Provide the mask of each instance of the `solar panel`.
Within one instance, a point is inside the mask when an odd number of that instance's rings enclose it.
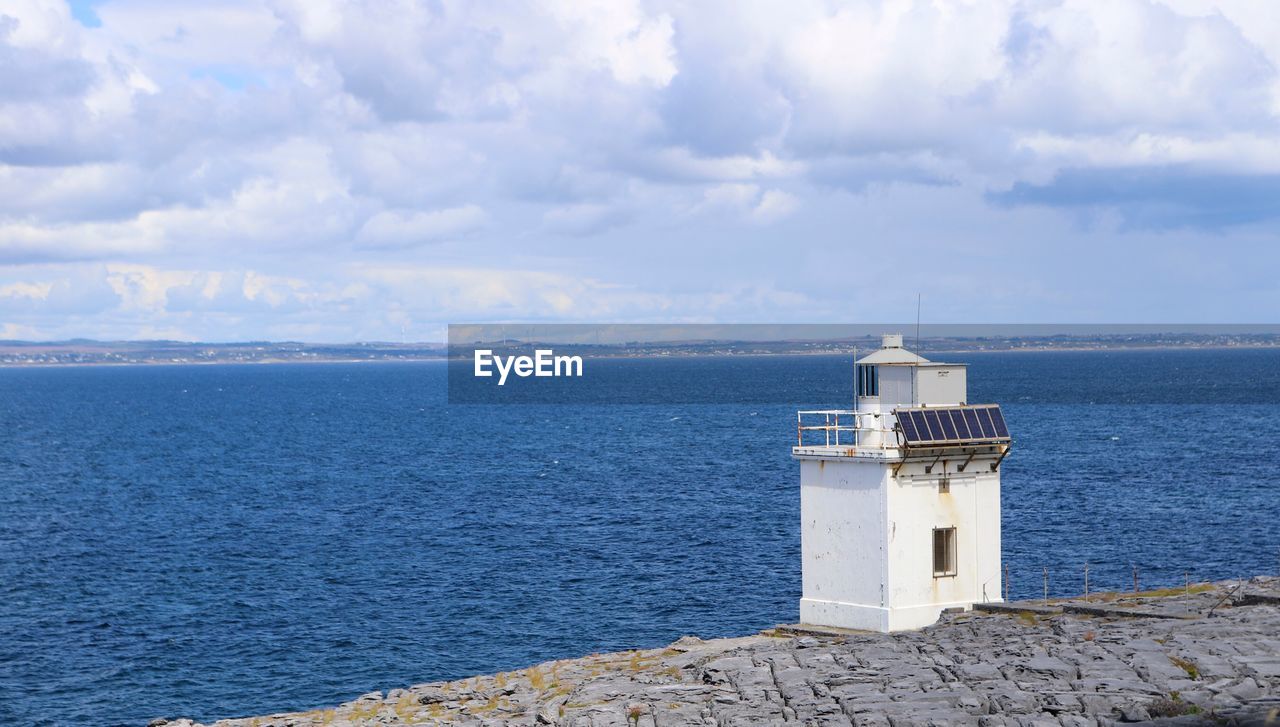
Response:
[[[912,417],[908,416],[900,416],[898,420],[905,437],[909,440],[916,440],[920,439],[917,427]]]
[[[978,444],[1009,443],[1010,437],[999,405],[976,405],[972,406],[908,408],[894,410],[906,447],[939,446],[952,446]]]
[[[927,424],[927,427],[930,433],[930,440],[939,440],[944,438],[941,427],[941,423],[938,414],[937,410],[926,410],[921,413]]]
[[[919,439],[930,439],[932,436],[929,431],[928,424],[922,412],[918,411],[912,411],[909,415],[919,433]]]
[[[983,431],[976,411],[972,409],[967,409],[962,411],[964,417],[971,433],[971,438],[983,437]]]
[[[997,405],[987,412],[992,420],[997,436],[1004,438],[1009,438],[1009,434],[1001,411]]]
[[[951,417],[950,412],[946,410],[938,411],[938,417],[942,426],[944,439],[951,440],[957,439],[957,433]]]
[[[995,429],[991,422],[988,411],[982,410],[976,410],[975,413],[979,423],[983,438],[988,438],[994,436]]]

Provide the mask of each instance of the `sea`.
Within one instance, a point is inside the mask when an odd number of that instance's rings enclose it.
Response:
[[[684,635],[733,637],[796,620],[800,581],[798,464],[790,458],[798,409],[849,406],[851,374],[847,355],[612,359],[614,377],[665,395],[660,403],[450,404],[445,362],[0,368],[0,725],[143,725],[154,717],[222,718],[330,706],[369,691],[519,668],[546,660],[665,644]],[[1092,590],[1150,588],[1280,571],[1280,349],[925,353],[969,364],[970,401],[1000,403],[1016,442],[1002,468],[1003,552],[1012,598],[1081,593],[1086,565]]]

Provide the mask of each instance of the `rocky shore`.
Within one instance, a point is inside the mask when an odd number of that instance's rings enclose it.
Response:
[[[662,649],[596,655],[546,663],[515,671],[371,693],[336,708],[218,721],[213,727],[280,727],[406,725],[540,725],[646,727],[782,724],[827,725],[1095,725],[1153,721],[1171,724],[1280,724],[1280,579],[1259,578],[1141,594],[1096,594],[1092,598],[1008,604],[997,610],[945,615],[939,623],[921,631],[888,635],[786,626],[752,636],[706,641],[688,636]],[[189,719],[158,720],[152,726],[201,727]]]

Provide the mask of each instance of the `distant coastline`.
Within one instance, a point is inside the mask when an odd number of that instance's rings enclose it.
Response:
[[[124,341],[112,342],[81,340],[50,342],[0,341],[0,367],[29,367],[321,363],[419,362],[470,358],[474,349],[485,347],[510,350],[526,350],[553,345],[559,350],[569,349],[594,358],[652,358],[799,355],[847,355],[877,348],[880,341],[870,338],[847,340],[711,341],[610,344],[552,344],[517,340],[450,346],[439,342],[398,344],[392,343],[311,344],[296,342],[209,343],[168,341]],[[924,355],[1020,352],[1165,351],[1169,350],[1280,349],[1280,334],[1169,334],[1023,337],[930,337],[922,339],[920,349]]]

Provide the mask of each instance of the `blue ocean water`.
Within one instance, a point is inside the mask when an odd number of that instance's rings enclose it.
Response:
[[[675,401],[713,401],[704,388],[721,386],[731,404],[448,406],[444,363],[0,369],[0,725],[139,725],[156,716],[223,717],[329,705],[375,689],[515,668],[552,658],[663,644],[684,634],[738,635],[795,619],[800,588],[797,465],[789,458],[797,408],[840,406],[848,400],[849,362],[839,356],[614,361],[642,386],[666,386]],[[1131,567],[1137,565],[1144,588],[1280,570],[1280,450],[1280,351],[1174,351],[957,354],[940,358],[970,362],[970,400],[1001,402],[1017,444],[1003,472],[1004,551],[1014,597],[1038,597],[1047,566],[1052,593],[1078,593],[1087,561],[1093,589],[1131,587]]]

